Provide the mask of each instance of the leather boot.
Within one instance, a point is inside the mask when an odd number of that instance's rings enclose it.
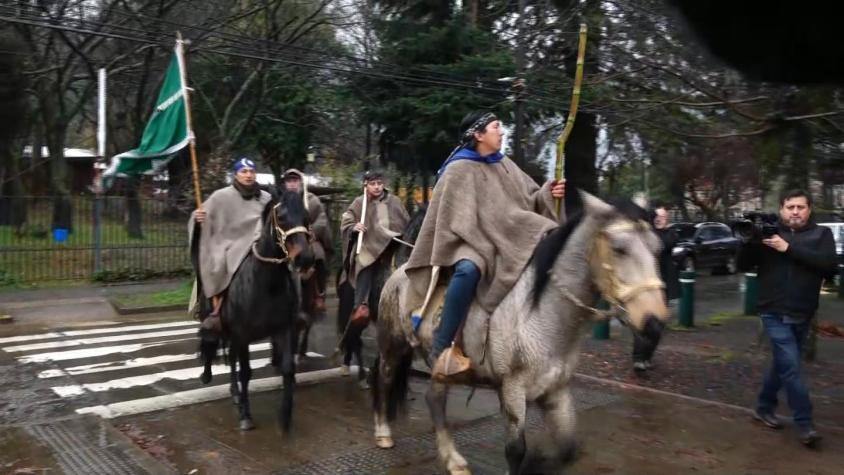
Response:
[[[200,325],[200,333],[204,338],[211,339],[219,337],[222,332],[222,324],[220,314],[223,301],[222,295],[216,295],[212,297],[212,304],[213,308],[211,313],[203,319]]]
[[[360,304],[355,310],[352,316],[351,321],[354,325],[363,325],[368,323],[370,314],[368,304]]]
[[[469,375],[469,371],[471,367],[471,362],[463,353],[459,346],[453,345],[441,353],[435,363],[432,372],[432,378],[437,381],[442,382],[457,382],[465,379]]]

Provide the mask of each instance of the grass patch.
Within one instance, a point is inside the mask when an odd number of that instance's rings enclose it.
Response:
[[[693,332],[697,330],[695,327],[688,327],[681,325],[678,323],[673,323],[668,326],[668,327],[671,331],[684,332]]]
[[[153,293],[129,295],[118,296],[113,299],[116,303],[123,307],[147,307],[158,306],[181,305],[187,306],[192,290],[192,281],[186,281],[176,289],[172,290]]]
[[[738,354],[729,350],[727,350],[709,359],[709,362],[714,363],[728,363],[738,358]]]

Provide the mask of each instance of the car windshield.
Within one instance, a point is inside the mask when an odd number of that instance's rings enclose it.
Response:
[[[695,228],[691,226],[675,226],[679,239],[684,240],[689,240],[693,238],[695,232]]]

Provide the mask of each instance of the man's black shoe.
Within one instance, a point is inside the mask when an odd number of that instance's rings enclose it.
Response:
[[[761,422],[768,427],[772,429],[781,429],[782,426],[778,419],[774,414],[763,412],[756,410],[754,413],[754,419]]]
[[[799,434],[799,439],[801,443],[805,446],[810,448],[814,448],[822,439],[822,438],[813,427],[807,427],[805,428],[801,428]]]

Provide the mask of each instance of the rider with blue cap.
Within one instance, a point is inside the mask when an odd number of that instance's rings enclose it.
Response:
[[[256,180],[256,167],[254,161],[244,156],[236,160],[232,167],[232,184],[216,191],[192,215],[189,224],[189,233],[192,244],[196,229],[200,224],[198,237],[197,276],[204,297],[212,300],[212,312],[202,320],[201,329],[207,334],[218,335],[221,330],[220,310],[226,290],[235,272],[249,252],[252,244],[260,235],[262,214],[266,206],[271,200],[271,195],[260,188]]]

